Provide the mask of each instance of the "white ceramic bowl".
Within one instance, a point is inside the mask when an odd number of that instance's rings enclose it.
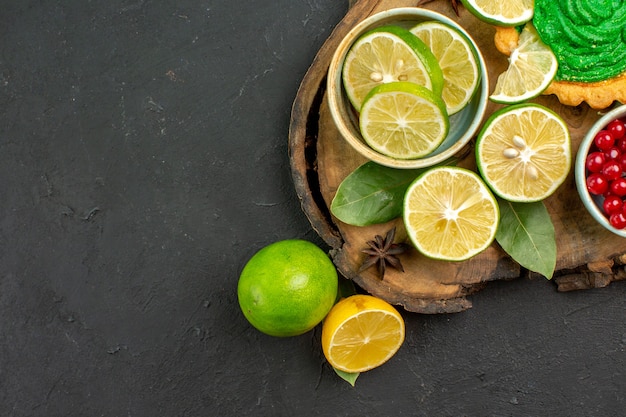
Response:
[[[620,105],[607,113],[596,122],[587,133],[580,144],[575,163],[575,178],[577,190],[584,205],[587,210],[597,222],[610,231],[622,237],[626,237],[626,229],[617,229],[612,226],[607,218],[603,213],[602,206],[604,199],[603,197],[590,194],[587,189],[586,184],[586,159],[595,137],[597,133],[604,129],[608,123],[615,119],[626,117],[626,105]]]
[[[477,45],[468,33],[454,21],[443,15],[432,11],[416,7],[404,7],[387,10],[368,17],[353,28],[340,43],[331,60],[328,73],[327,86],[329,108],[338,131],[355,150],[368,159],[389,167],[407,169],[428,167],[441,162],[455,155],[470,141],[480,127],[487,106],[489,82],[484,59]],[[445,140],[437,149],[427,156],[419,159],[398,159],[386,156],[374,150],[366,144],[360,133],[357,117],[343,87],[342,76],[342,67],[346,56],[353,43],[362,35],[370,30],[384,25],[395,24],[410,28],[420,22],[433,20],[442,22],[457,29],[468,38],[476,51],[481,79],[475,95],[464,109],[450,117],[450,130]]]

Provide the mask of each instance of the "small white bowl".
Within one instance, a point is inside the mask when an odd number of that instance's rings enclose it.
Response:
[[[404,7],[387,10],[368,17],[353,28],[340,43],[331,60],[328,73],[327,88],[329,108],[338,131],[353,148],[367,159],[392,168],[411,169],[428,167],[444,161],[459,152],[472,138],[479,128],[485,113],[489,95],[489,81],[484,59],[477,45],[468,33],[454,21],[443,15],[432,11],[416,7]],[[438,21],[457,29],[469,39],[476,52],[481,79],[478,87],[472,99],[464,109],[450,117],[450,130],[444,142],[428,156],[417,159],[397,159],[382,154],[374,150],[366,144],[360,133],[357,117],[343,87],[342,69],[345,58],[352,44],[363,34],[377,27],[390,24],[396,24],[409,28],[423,21]]]
[[[607,126],[607,124],[613,120],[626,117],[626,105],[620,105],[607,113],[596,122],[586,134],[581,143],[578,151],[575,163],[575,180],[578,193],[586,209],[599,224],[619,236],[626,237],[626,229],[617,229],[612,226],[603,212],[602,206],[604,199],[602,196],[593,195],[588,192],[586,185],[586,159],[593,142],[596,135]]]

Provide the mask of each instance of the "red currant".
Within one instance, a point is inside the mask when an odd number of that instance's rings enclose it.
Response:
[[[600,173],[593,173],[587,177],[586,183],[588,191],[592,194],[596,195],[600,195],[604,194],[608,191],[609,183],[605,176]]]
[[[620,177],[622,173],[622,168],[619,162],[612,160],[607,161],[602,168],[601,172],[605,177],[608,181],[614,180]]]
[[[609,215],[622,212],[624,205],[621,198],[615,195],[608,195],[604,200],[603,205],[603,209],[606,214]]]
[[[626,178],[620,177],[615,180],[610,182],[609,189],[609,191],[617,196],[622,197],[626,195]]]
[[[587,156],[586,163],[586,167],[588,171],[593,172],[597,172],[601,171],[603,166],[606,161],[606,155],[602,152],[592,152]]]
[[[614,138],[617,139],[623,138],[625,134],[626,128],[626,127],[623,122],[619,119],[616,119],[612,121],[606,126],[606,130],[611,133]]]
[[[621,139],[616,140],[616,145],[620,150],[622,153],[626,152],[626,137],[619,138]]]
[[[607,159],[612,159],[616,160],[621,156],[621,152],[618,147],[614,146],[604,152],[605,155]]]
[[[618,159],[617,161],[619,162],[622,169],[622,171],[626,172],[626,153],[623,153]]]
[[[610,224],[615,228],[618,229],[622,229],[626,228],[626,216],[621,212],[610,215],[609,220]]]
[[[595,135],[594,141],[595,145],[601,150],[605,151],[611,148],[615,144],[615,140],[611,133],[606,130],[602,130]]]

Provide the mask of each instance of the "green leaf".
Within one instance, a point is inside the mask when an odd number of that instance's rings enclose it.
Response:
[[[428,168],[407,170],[390,168],[371,162],[367,162],[355,170],[342,181],[331,204],[331,211],[334,216],[345,223],[357,226],[365,226],[387,222],[402,215],[404,195],[409,185],[416,178]],[[451,158],[443,163],[456,162],[457,158]]]
[[[556,265],[556,256],[557,252],[554,226],[547,210],[543,202],[527,203],[515,203],[499,199],[500,221],[496,236],[496,240],[509,255],[524,268],[542,274],[548,279],[552,278]]]
[[[341,299],[357,294],[356,288],[353,281],[349,279],[340,277],[339,279],[337,296],[335,302],[337,302]]]
[[[347,382],[354,387],[355,385],[356,380],[360,374],[361,373],[349,373],[345,372],[333,367],[334,370],[337,374],[339,376]]]

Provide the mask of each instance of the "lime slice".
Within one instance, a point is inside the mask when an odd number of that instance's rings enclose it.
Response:
[[[410,31],[420,38],[431,50],[437,59],[443,74],[444,82],[442,94],[449,115],[455,114],[465,107],[472,97],[477,89],[480,79],[478,60],[476,56],[477,52],[469,40],[459,31],[445,24],[434,21],[429,21],[418,24]]]
[[[408,30],[398,26],[389,25],[369,31],[357,40],[347,53],[342,72],[344,87],[350,101],[358,112],[365,97],[375,86],[385,83],[400,81],[412,82],[430,89],[440,96],[443,86],[443,75],[433,54],[425,44]]]
[[[466,9],[479,19],[487,23],[498,26],[517,26],[530,21],[534,13],[534,0],[461,0]]]
[[[551,195],[564,181],[570,171],[571,159],[570,134],[564,120],[551,110],[539,105],[530,103],[509,106],[495,112],[486,122],[478,136],[476,146],[476,159],[479,170],[485,181],[497,195],[509,201],[522,202],[540,201]]]
[[[507,70],[499,75],[494,91],[490,97],[492,101],[505,104],[514,104],[533,98],[541,94],[553,80],[558,67],[558,63],[556,57],[552,51],[540,38],[532,24],[528,23],[521,32],[518,45],[512,52],[509,58],[509,66]]]
[[[426,88],[410,82],[394,82],[376,86],[366,97],[362,106],[359,120],[361,133],[366,143],[375,150],[387,156],[399,159],[414,159],[428,155],[438,147],[444,140],[449,130],[449,122],[444,102],[440,97]]]
[[[423,254],[432,258],[450,261],[460,261],[465,260],[485,250],[494,240],[499,221],[499,209],[495,198],[481,178],[475,173],[464,168],[445,166],[428,170],[414,181],[407,190],[404,203],[404,221],[407,232],[414,246]]]

